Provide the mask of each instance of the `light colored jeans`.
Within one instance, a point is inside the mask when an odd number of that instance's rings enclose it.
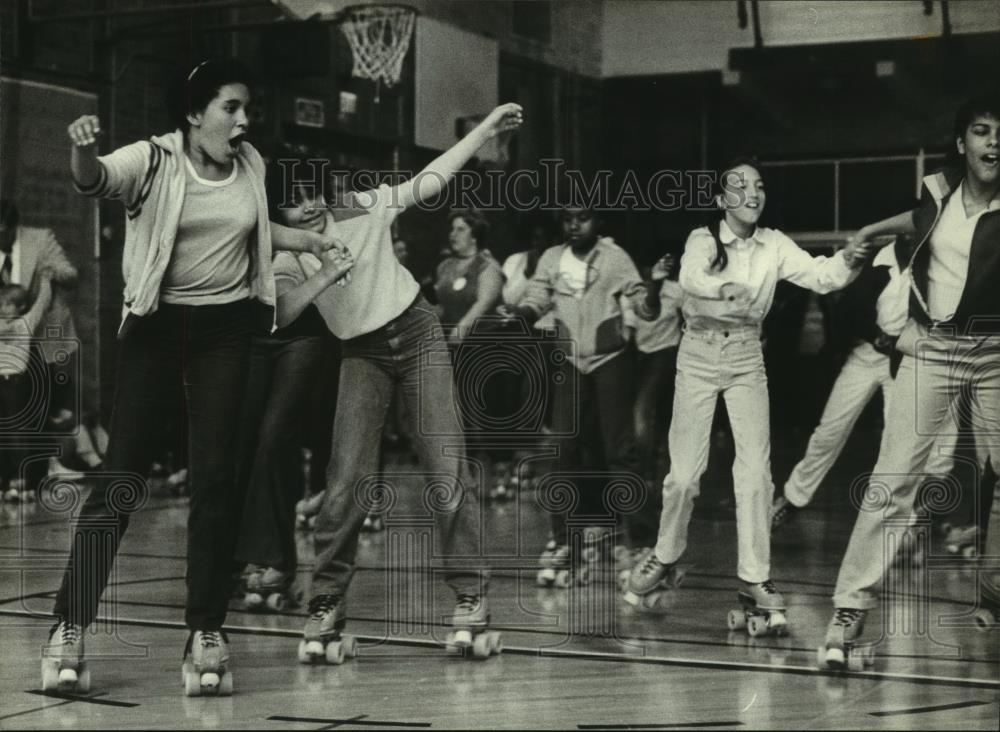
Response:
[[[805,454],[792,471],[783,489],[784,497],[796,507],[802,508],[811,502],[820,485],[842,452],[857,420],[875,393],[881,388],[883,396],[883,413],[887,424],[892,394],[893,380],[890,373],[889,357],[879,353],[868,343],[863,343],[853,349],[837,377],[827,401],[819,424],[811,436]],[[953,462],[954,438],[958,431],[953,418],[949,422],[931,453],[925,471],[928,475],[943,476],[950,472]],[[984,455],[980,460],[981,465],[985,463]]]
[[[710,433],[718,395],[724,398],[735,442],[735,462],[733,468],[738,539],[738,576],[746,582],[761,582],[770,578],[770,531],[769,510],[773,489],[770,467],[769,400],[759,330],[746,328],[723,331],[686,330],[679,347],[673,414],[669,434],[670,472],[663,481],[663,504],[656,553],[661,562],[670,563],[677,561],[685,550],[693,503],[700,490],[700,479],[707,467]]]
[[[957,441],[958,434],[947,435],[948,425],[962,421],[949,413],[964,401],[957,398],[963,389],[971,389],[972,397],[968,402],[977,443],[987,450],[995,470],[1000,464],[1000,337],[959,338],[941,335],[924,337],[917,341],[915,356],[904,356],[894,386],[894,393],[879,455],[839,573],[834,599],[835,607],[874,609],[885,568],[892,562],[898,542],[884,540],[893,526],[904,526],[910,517],[917,489],[922,481],[930,476],[925,469],[936,440]],[[996,558],[1000,555],[1000,487],[999,481],[994,488],[994,499],[989,523],[986,556]]]

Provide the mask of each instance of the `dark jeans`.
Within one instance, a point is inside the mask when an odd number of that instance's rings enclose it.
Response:
[[[240,462],[237,485],[247,488],[236,555],[237,561],[294,572],[297,565],[294,531],[295,503],[303,491],[301,447],[307,436],[309,424],[302,416],[308,412],[311,399],[323,380],[333,377],[323,371],[329,337],[304,337],[284,340],[268,336],[253,337],[251,365],[240,426]]]
[[[212,630],[220,628],[225,619],[231,584],[231,569],[241,497],[235,481],[237,429],[248,369],[253,303],[243,301],[226,305],[184,306],[161,304],[157,311],[130,324],[119,346],[117,383],[104,468],[77,519],[69,561],[55,604],[55,615],[87,627],[94,619],[121,540],[128,527],[131,514],[146,502],[146,477],[156,451],[163,415],[174,409],[171,386],[181,381],[188,412],[190,509],[188,521],[186,623],[190,629]]]
[[[47,473],[47,461],[42,455],[46,450],[33,446],[27,438],[40,436],[45,428],[48,415],[46,392],[36,390],[40,383],[44,389],[46,384],[42,370],[41,353],[33,348],[27,371],[9,376],[0,376],[0,490],[5,482],[21,477],[21,467],[24,467],[25,490],[35,491]]]
[[[650,353],[639,352],[638,357],[639,383],[635,406],[635,431],[640,453],[643,477],[656,487],[661,483],[666,474],[669,462],[668,435],[672,411],[678,347],[674,346]]]
[[[627,350],[588,374],[582,374],[567,360],[557,368],[564,373],[556,382],[552,421],[554,433],[565,436],[556,441],[560,451],[554,465],[559,473],[576,474],[597,471],[593,477],[582,477],[573,481],[579,500],[575,509],[567,512],[552,511],[551,516],[552,533],[557,543],[567,543],[569,522],[586,524],[584,517],[596,518],[602,524],[613,518],[625,527],[631,546],[651,546],[656,539],[658,515],[648,507],[648,491],[643,480],[634,428],[634,408],[638,373],[635,352]],[[625,503],[627,510],[615,511],[612,496],[616,475],[627,480],[631,489],[641,493]]]
[[[308,426],[304,444],[310,450],[311,454],[308,489],[309,494],[322,493],[326,486],[326,471],[331,455],[331,444],[334,420],[337,406],[341,357],[341,342],[330,333],[325,340],[324,350],[320,367],[321,378],[314,384],[309,400],[307,414]]]
[[[468,566],[469,559],[477,564],[481,553],[477,527],[480,516],[478,486],[474,485],[465,458],[465,441],[456,407],[450,357],[437,316],[421,295],[401,316],[375,331],[343,342],[338,409],[335,418],[331,460],[327,472],[327,492],[316,524],[315,539],[316,562],[313,578],[313,595],[346,593],[354,571],[360,529],[372,506],[358,497],[378,478],[380,443],[393,395],[401,397],[414,439],[414,446],[429,482],[423,486],[435,528],[436,548],[444,558],[447,582],[458,592],[478,593],[485,583],[479,570]],[[446,500],[458,496],[460,501]]]

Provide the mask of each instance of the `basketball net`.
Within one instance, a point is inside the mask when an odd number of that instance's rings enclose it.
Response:
[[[400,5],[359,5],[345,8],[341,28],[350,46],[354,62],[352,76],[373,80],[376,84],[375,102],[379,102],[379,89],[382,83],[389,89],[399,82],[403,62],[408,51],[415,25],[416,13],[412,8]]]

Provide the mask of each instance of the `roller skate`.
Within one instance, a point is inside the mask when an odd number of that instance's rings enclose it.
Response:
[[[316,518],[322,505],[324,493],[317,493],[298,501],[295,508],[296,514],[296,528],[303,531],[314,529]]]
[[[770,510],[771,518],[771,530],[773,531],[777,529],[795,518],[801,509],[790,502],[783,496],[778,496],[773,502]]]
[[[222,631],[199,631],[191,632],[186,646],[182,668],[185,695],[190,697],[207,695],[230,696],[233,690],[232,674],[228,669],[229,660],[228,639]]]
[[[629,548],[623,545],[615,545],[613,552],[614,568],[617,586],[619,590],[624,590],[631,571],[640,560],[644,558],[647,552],[652,551],[650,547]]]
[[[357,654],[356,638],[341,633],[346,624],[346,605],[339,596],[327,594],[315,596],[309,603],[309,615],[303,631],[303,637],[298,647],[298,661],[304,664],[323,662],[333,665],[342,665],[346,659],[354,658]]]
[[[19,478],[15,478],[10,480],[6,490],[3,493],[3,497],[4,501],[12,503],[17,503],[21,502],[23,493],[25,493],[25,481]]]
[[[978,554],[978,536],[979,532],[977,526],[973,525],[969,526],[961,526],[949,527],[945,540],[945,546],[947,553],[955,555],[960,555],[968,559],[975,559]]]
[[[760,583],[745,583],[744,589],[738,592],[738,599],[742,608],[730,610],[727,619],[727,626],[731,631],[746,630],[750,637],[756,638],[768,634],[784,636],[788,631],[785,611],[787,607],[783,597],[775,588],[771,579]]]
[[[165,481],[166,485],[174,497],[182,497],[189,494],[188,485],[188,468],[185,467],[178,470],[168,476]]]
[[[581,557],[575,556],[568,544],[556,544],[555,540],[550,540],[540,559],[541,568],[536,576],[536,584],[540,587],[555,587],[565,589],[573,586],[590,584],[592,577],[591,568]]]
[[[658,559],[653,549],[648,549],[637,561],[635,565],[630,571],[622,589],[624,600],[630,605],[645,609],[652,609],[663,603],[673,591],[678,588],[684,577],[684,571],[678,568],[676,564],[665,564]]]
[[[451,620],[453,629],[446,638],[446,648],[449,653],[467,655],[471,652],[472,658],[485,659],[492,655],[499,655],[502,651],[502,638],[500,632],[488,631],[490,619],[486,597],[484,595],[459,593],[456,597],[457,602]]]
[[[836,608],[826,634],[825,645],[818,649],[817,658],[819,667],[840,670],[860,671],[874,665],[874,646],[870,644],[862,644],[857,641],[863,631],[867,611],[859,609],[845,608]]]
[[[487,495],[490,501],[500,502],[514,498],[516,491],[513,483],[511,463],[507,462],[497,462],[494,465],[491,487]]]
[[[83,637],[84,629],[80,626],[63,620],[56,624],[51,630],[48,642],[43,651],[41,670],[42,676],[42,690],[46,692],[55,691],[62,693],[73,693],[84,694],[90,691],[90,674],[84,659],[84,642]]]
[[[246,575],[246,591],[244,597],[244,602],[247,609],[252,611],[267,610],[274,612],[281,612],[299,605],[299,597],[293,590],[295,572],[286,572],[275,568],[267,567]]]

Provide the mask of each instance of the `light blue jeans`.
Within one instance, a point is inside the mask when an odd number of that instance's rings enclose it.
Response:
[[[670,472],[663,481],[663,504],[656,555],[664,563],[676,562],[686,549],[688,528],[695,499],[700,492],[700,479],[707,468],[711,428],[718,396],[723,395],[735,442],[734,482],[738,539],[738,576],[746,582],[761,582],[770,578],[770,532],[769,509],[773,491],[770,466],[770,426],[768,388],[758,328],[735,328],[715,331],[686,330],[679,348],[672,421],[669,433]]]

